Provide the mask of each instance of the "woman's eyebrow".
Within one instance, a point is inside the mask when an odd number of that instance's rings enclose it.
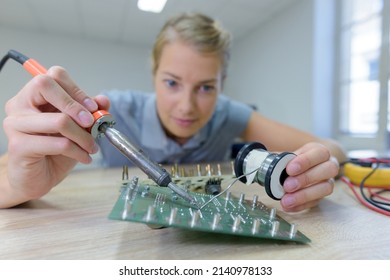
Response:
[[[182,79],[178,76],[169,72],[161,72],[164,74],[170,76],[175,79],[177,80],[181,80]]]
[[[182,78],[172,73],[165,71],[166,72],[162,72],[162,73],[171,77],[177,80],[181,81],[182,79]],[[201,84],[214,83],[218,80],[214,78],[211,79],[209,79],[197,82],[197,84]]]

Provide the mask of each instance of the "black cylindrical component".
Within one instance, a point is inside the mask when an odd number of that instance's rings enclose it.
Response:
[[[222,188],[221,187],[221,182],[222,180],[218,178],[210,178],[206,183],[205,187],[205,191],[207,194],[216,195],[220,193]]]

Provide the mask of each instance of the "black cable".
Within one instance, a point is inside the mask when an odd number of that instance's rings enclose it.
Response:
[[[374,200],[366,196],[366,195],[364,192],[364,184],[367,179],[375,173],[379,166],[379,164],[378,164],[374,167],[373,167],[372,171],[365,176],[360,183],[360,186],[359,186],[362,197],[369,203],[374,206],[387,212],[390,212],[390,209],[387,207],[383,207],[381,204],[383,203],[378,203]]]
[[[7,54],[4,56],[0,62],[0,71],[8,60],[9,59],[11,58],[16,61],[23,65],[29,58],[26,56],[14,50],[9,50]]]
[[[1,70],[7,61],[10,57],[8,54],[4,56],[0,62],[0,72]]]
[[[372,194],[370,195],[370,199],[376,203],[387,206],[390,206],[390,203],[388,202],[382,201],[375,198],[376,197],[375,195],[377,195],[387,192],[390,192],[390,190],[386,190],[388,189],[384,190],[380,190],[374,193],[376,194]]]

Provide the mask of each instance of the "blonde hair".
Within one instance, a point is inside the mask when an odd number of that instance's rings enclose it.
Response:
[[[226,76],[228,63],[230,56],[231,34],[223,29],[219,23],[211,18],[205,15],[197,13],[184,13],[169,19],[162,28],[157,36],[152,53],[152,70],[154,75],[158,68],[163,48],[168,44],[177,40],[183,41],[202,53],[215,53],[221,58],[222,73],[223,77]]]

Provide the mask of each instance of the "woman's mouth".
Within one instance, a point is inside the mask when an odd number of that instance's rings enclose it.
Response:
[[[185,127],[189,127],[196,121],[193,119],[179,118],[175,118],[175,117],[173,118],[175,122],[178,126]]]

